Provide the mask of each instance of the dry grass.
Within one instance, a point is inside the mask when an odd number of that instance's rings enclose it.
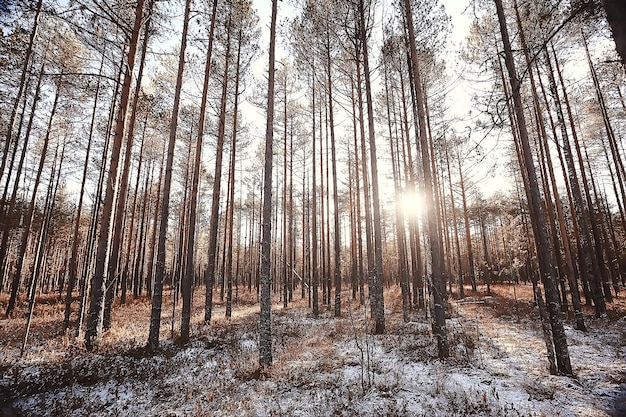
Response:
[[[175,397],[177,391],[168,384],[173,369],[189,369],[189,373],[175,376],[182,380],[175,385],[185,386],[184,404],[195,401],[196,415],[209,415],[215,410],[224,410],[222,415],[248,415],[259,408],[241,395],[241,389],[258,390],[258,395],[270,397],[282,391],[296,390],[302,395],[312,395],[313,390],[321,390],[329,396],[322,408],[326,412],[342,414],[350,407],[345,398],[364,400],[372,392],[387,399],[381,412],[391,415],[406,415],[406,403],[393,405],[394,398],[402,393],[406,378],[388,358],[401,358],[402,363],[436,366],[436,348],[425,311],[412,311],[412,322],[403,322],[400,290],[395,286],[385,292],[387,328],[385,335],[373,336],[369,332],[373,326],[368,307],[350,299],[350,291],[342,293],[342,316],[335,319],[333,306],[321,306],[320,318],[313,319],[307,300],[296,294],[293,302],[285,309],[277,298],[273,307],[274,365],[271,370],[258,369],[258,307],[256,294],[240,293],[231,318],[225,318],[225,305],[215,297],[212,323],[204,324],[204,290],[198,290],[194,295],[192,322],[192,341],[187,347],[177,344],[180,321],[180,304],[174,313],[171,292],[165,291],[161,330],[162,350],[152,355],[144,349],[147,338],[151,303],[147,298],[131,299],[126,306],[115,305],[112,329],[105,333],[93,353],[85,352],[81,341],[61,332],[64,304],[57,296],[45,296],[38,299],[26,356],[18,358],[23,335],[25,304],[19,304],[15,318],[0,322],[0,331],[7,336],[0,338],[0,400],[45,396],[47,392],[112,383],[117,385],[147,386],[154,399]],[[471,370],[480,365],[483,340],[479,340],[478,320],[512,320],[531,328],[536,318],[531,286],[494,286],[488,304],[483,294],[473,294],[462,302],[450,301],[449,337],[452,356],[445,366]],[[484,390],[460,395],[443,374],[430,395],[442,395],[460,411],[482,410],[481,416],[509,412],[498,406],[497,393],[488,395]],[[88,411],[88,406],[67,392],[67,398],[58,405]],[[619,298],[612,307],[623,316],[623,298]],[[0,307],[6,306],[7,296],[0,295]],[[289,414],[289,406],[282,410],[279,403],[278,414]],[[202,388],[193,384],[199,377],[202,381]],[[259,383],[272,380],[271,388]],[[47,415],[65,415],[60,407],[58,414],[51,412]],[[477,303],[460,304],[468,299]],[[341,375],[349,370],[350,378]],[[359,415],[355,410],[346,415]]]

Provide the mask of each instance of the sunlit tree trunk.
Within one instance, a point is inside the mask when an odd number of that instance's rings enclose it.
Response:
[[[103,329],[108,330],[111,325],[111,312],[115,295],[119,256],[122,243],[123,231],[123,220],[125,216],[125,210],[133,147],[138,104],[141,88],[141,83],[145,66],[146,55],[147,51],[150,27],[150,20],[152,5],[150,2],[147,15],[148,19],[145,24],[144,37],[135,87],[135,90],[130,109],[130,118],[126,127],[127,131],[127,137],[122,174],[118,186],[116,201],[115,216],[113,222],[113,235],[110,243],[107,274],[107,289],[105,293],[105,301],[103,317]]]
[[[230,47],[231,21],[229,16],[227,24],[227,33],[225,59],[225,65],[222,86],[221,104],[219,118],[215,162],[215,167],[209,230],[208,253],[208,263],[206,277],[205,315],[204,319],[205,323],[211,322],[212,310],[213,287],[215,283],[215,274],[217,259],[217,242],[219,231],[219,210],[221,187],[222,165],[226,117],[226,105],[228,82],[228,72],[230,61]]]
[[[259,324],[259,363],[262,369],[272,365],[271,295],[271,236],[272,188],[273,144],[274,116],[275,55],[275,40],[278,0],[272,0],[272,6],[270,30],[268,81],[266,134],[265,143],[263,205],[261,251],[260,319]]]
[[[353,118],[353,135],[354,157],[355,159],[354,164],[355,194],[356,206],[354,212],[356,227],[355,231],[357,251],[356,259],[357,263],[357,285],[359,292],[359,300],[361,305],[365,303],[363,264],[363,243],[362,232],[361,209],[361,199],[359,167],[359,158],[358,135],[356,102],[354,85],[355,81],[351,77],[351,98]],[[358,68],[358,58],[356,67]]]
[[[373,103],[369,64],[368,48],[367,44],[365,10],[364,0],[359,0],[358,6],[359,12],[359,23],[360,41],[362,46],[363,62],[363,69],[366,97],[369,142],[370,148],[372,183],[372,200],[374,231],[374,261],[370,270],[371,281],[373,285],[370,289],[370,297],[372,300],[372,312],[375,319],[374,334],[382,334],[385,330],[384,301],[383,292],[383,271],[381,217],[378,183],[377,155],[376,148]]]
[[[194,270],[194,254],[196,223],[197,204],[201,159],[202,145],[202,141],[204,134],[205,120],[211,63],[214,36],[217,6],[218,0],[213,0],[209,33],[208,47],[205,62],[204,77],[197,136],[196,143],[192,180],[189,227],[187,243],[187,256],[186,269],[181,286],[182,296],[181,339],[182,343],[186,343],[189,341],[191,310],[191,302],[192,286]]]
[[[28,74],[28,70],[31,64],[31,57],[38,30],[40,16],[43,0],[38,0],[35,10],[35,14],[32,27],[30,32],[28,46],[24,57],[20,79],[18,86],[18,90],[12,107],[7,130],[0,167],[0,181],[3,177],[10,148],[14,140],[18,140],[18,134],[13,138],[13,129],[19,108],[19,104],[25,91],[26,84],[26,78]],[[8,179],[6,183],[8,189]],[[17,145],[15,147],[17,150]]]
[[[42,64],[38,75],[33,102],[31,106],[30,115],[25,134],[24,142],[22,148],[11,195],[8,207],[5,211],[3,207],[0,211],[0,215],[6,224],[2,234],[2,240],[0,244],[0,281],[4,281],[5,269],[7,264],[6,260],[10,231],[9,222],[5,220],[11,218],[14,212],[18,193],[20,179],[23,172],[23,168],[31,135],[32,128],[36,112],[37,106],[40,100],[40,94],[43,77],[45,69],[45,63]],[[10,301],[15,297],[11,296],[7,307],[6,316],[10,315],[14,307],[15,300]],[[9,187],[8,180],[5,189],[5,195]],[[4,197],[2,201],[7,201]]]
[[[604,314],[606,310],[604,298],[602,293],[601,278],[598,261],[594,256],[594,252],[591,233],[590,219],[588,214],[592,207],[585,205],[585,199],[580,187],[581,183],[578,178],[573,155],[565,123],[560,96],[558,93],[551,62],[546,49],[544,50],[548,67],[548,77],[550,90],[555,100],[555,104],[558,124],[561,130],[561,137],[563,154],[566,163],[568,175],[577,221],[580,229],[581,245],[581,256],[579,260],[580,264],[581,273],[585,274],[589,282],[596,309],[596,313],[599,317]],[[575,130],[571,133],[576,136]],[[574,140],[575,144],[578,140]]]
[[[132,76],[135,62],[138,40],[143,19],[143,10],[144,0],[138,0],[135,10],[135,17],[128,50],[127,59],[117,120],[115,125],[114,136],[109,167],[109,174],[106,183],[105,194],[102,209],[102,216],[100,220],[100,232],[97,245],[95,269],[91,281],[89,313],[85,337],[86,346],[88,350],[92,349],[95,341],[101,334],[102,305],[104,298],[106,281],[105,276],[105,267],[115,192],[114,188],[117,181],[119,157],[121,151],[127,112],[130,97]]]
[[[186,0],[183,21],[183,27],[174,100],[171,119],[167,155],[163,188],[163,200],[161,208],[159,235],[157,247],[157,256],[154,283],[154,288],[150,321],[150,325],[147,346],[150,351],[156,351],[159,346],[159,335],[160,331],[162,298],[163,280],[165,269],[166,249],[165,247],[169,213],[170,191],[171,187],[172,171],[174,152],[178,122],[178,117],[185,60],[185,52],[187,44],[187,36],[191,3],[191,0]]]
[[[42,274],[42,265],[45,255],[48,233],[55,205],[56,198],[60,180],[60,175],[65,154],[65,141],[62,147],[60,158],[58,155],[58,143],[52,168],[44,205],[44,219],[40,229],[34,265],[32,269],[32,274],[29,285],[29,304],[26,328],[20,353],[22,357],[26,347],[34,310],[36,295],[36,290],[39,279]]]
[[[542,210],[542,203],[536,174],[531,153],[529,139],[520,91],[521,84],[517,75],[507,28],[503,7],[501,0],[494,0],[496,7],[502,40],[504,46],[505,62],[511,85],[513,104],[517,122],[522,159],[520,159],[520,167],[525,173],[527,181],[527,193],[534,235],[537,247],[537,257],[547,300],[557,361],[558,371],[567,375],[571,375],[572,371],[566,337],[562,321],[558,290],[555,280],[555,272],[551,257],[545,216]]]
[[[85,156],[80,190],[75,223],[74,227],[69,265],[69,270],[66,297],[66,301],[63,328],[64,332],[69,328],[71,311],[72,297],[72,293],[75,285],[78,263],[79,235],[82,212],[85,189],[90,161],[90,157],[93,138],[98,101],[100,97],[101,79],[104,63],[105,55],[103,52],[95,91],[87,145]]]
[[[6,317],[10,316],[14,309],[16,304],[18,291],[23,271],[22,272],[26,250],[28,246],[29,237],[34,216],[38,188],[40,184],[44,166],[51,133],[60,95],[60,87],[57,85],[54,99],[41,151],[36,176],[34,180],[31,198],[25,217],[25,222],[22,237],[17,256],[17,261],[14,274],[11,285],[10,297],[6,312]],[[31,291],[33,298],[35,293]],[[33,283],[32,287],[36,287]]]

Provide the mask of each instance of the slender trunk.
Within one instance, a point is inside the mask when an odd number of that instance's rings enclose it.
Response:
[[[137,45],[143,17],[143,10],[144,0],[138,0],[135,10],[135,19],[130,41],[119,109],[114,132],[114,138],[109,166],[109,174],[106,183],[105,195],[102,207],[101,227],[96,252],[96,261],[95,270],[91,280],[89,313],[85,338],[86,346],[89,351],[93,348],[95,340],[99,337],[101,332],[102,306],[104,299],[106,280],[104,275],[107,252],[115,192],[114,187],[117,180],[119,159],[124,132],[127,111],[130,97],[132,76],[136,57]]]
[[[548,77],[550,89],[554,97],[557,117],[557,121],[561,129],[561,137],[563,154],[567,167],[569,181],[573,199],[574,207],[580,231],[582,254],[579,261],[581,272],[587,276],[594,301],[597,316],[601,316],[607,312],[601,285],[600,266],[594,255],[594,251],[590,229],[590,212],[593,208],[585,204],[586,199],[580,188],[581,183],[578,178],[568,133],[567,132],[561,101],[559,96],[550,58],[548,54],[547,47],[544,51],[548,68]],[[574,141],[574,145],[577,149],[577,144],[576,131],[573,129],[572,133]],[[583,187],[587,188],[584,182],[587,178],[583,178]],[[580,175],[585,175],[583,170]]]
[[[28,45],[23,62],[22,70],[18,87],[18,91],[14,101],[9,120],[5,143],[4,146],[2,160],[0,164],[0,180],[2,179],[6,165],[7,158],[9,153],[9,149],[14,139],[18,137],[12,137],[14,125],[22,95],[24,93],[30,60],[31,56],[33,52],[33,48],[38,29],[40,15],[43,1],[42,0],[38,0],[35,13],[33,26],[30,33]]]
[[[78,251],[79,231],[80,227],[85,189],[88,171],[96,116],[101,84],[101,78],[98,76],[97,81],[91,118],[86,152],[84,161],[81,185],[75,223],[73,233],[71,252],[69,264],[69,272],[66,296],[66,302],[63,326],[63,332],[69,328],[71,311],[72,294],[76,278],[78,258]],[[103,52],[98,75],[101,75],[103,70],[105,54]]]
[[[95,255],[93,248],[97,243],[97,237],[99,216],[102,203],[102,198],[96,198],[93,204],[86,246],[84,250],[84,255],[82,271],[82,276],[80,282],[80,298],[78,318],[76,323],[77,339],[82,338],[83,324],[87,306],[88,298],[91,289],[89,276],[91,272]],[[104,183],[107,166],[105,162],[109,153],[111,142],[111,131],[116,110],[117,99],[119,95],[121,87],[121,81],[124,69],[124,58],[122,55],[118,68],[117,80],[114,91],[110,101],[107,127],[105,137],[104,147],[102,153],[103,157],[100,164],[99,173],[95,195],[101,196]]]
[[[572,375],[572,369],[570,361],[565,332],[563,326],[558,291],[555,280],[555,274],[551,256],[545,215],[542,210],[542,202],[530,147],[529,139],[520,91],[521,84],[517,75],[503,9],[502,0],[494,0],[496,6],[501,35],[504,46],[505,62],[510,81],[515,113],[519,132],[519,137],[523,159],[520,168],[526,173],[527,183],[526,187],[537,251],[537,257],[544,287],[549,312],[558,369],[562,374]]]
[[[116,201],[115,214],[113,222],[113,235],[110,243],[107,276],[105,280],[107,284],[105,299],[103,318],[103,329],[108,330],[111,325],[111,312],[113,305],[118,274],[118,263],[122,241],[123,229],[123,220],[125,216],[125,210],[134,139],[135,126],[142,79],[144,70],[149,37],[152,2],[149,3],[147,17],[149,18],[145,24],[144,37],[141,53],[134,94],[131,105],[130,113],[130,117],[127,128],[128,129],[122,174],[118,186]]]
[[[25,133],[25,137],[21,152],[11,196],[8,208],[4,211],[4,206],[0,211],[0,222],[5,223],[2,233],[2,241],[0,244],[0,279],[4,279],[7,257],[8,242],[10,233],[10,220],[14,213],[17,199],[17,195],[20,179],[23,172],[23,168],[26,157],[31,132],[36,112],[37,105],[40,100],[40,92],[46,63],[42,64],[39,72],[29,119]],[[6,202],[6,192],[9,187],[8,178],[3,195],[2,201]],[[13,308],[10,303],[7,316]]]
[[[170,126],[170,131],[163,189],[163,196],[157,252],[157,256],[149,333],[148,338],[147,346],[150,351],[156,351],[159,346],[159,338],[161,318],[163,279],[165,271],[166,249],[165,245],[166,240],[169,212],[170,193],[174,152],[178,122],[178,116],[185,60],[185,52],[187,44],[187,36],[191,3],[191,0],[186,0],[185,7],[182,36],[178,67],[174,101]]]
[[[359,0],[359,20],[360,41],[362,45],[363,61],[364,68],[363,69],[366,92],[366,99],[368,118],[368,129],[370,150],[372,181],[372,197],[374,232],[374,268],[370,274],[372,278],[373,285],[369,295],[376,301],[372,303],[372,310],[375,320],[375,325],[374,334],[381,334],[385,332],[385,325],[383,287],[382,233],[381,228],[381,219],[378,180],[377,158],[372,91],[370,76],[368,50],[366,34],[366,27],[364,0]]]
[[[205,317],[204,318],[205,323],[210,323],[212,314],[212,305],[213,289],[215,282],[215,274],[217,258],[217,242],[219,230],[219,210],[221,186],[222,166],[224,139],[225,131],[226,105],[228,82],[228,72],[230,61],[230,46],[231,24],[229,15],[227,26],[227,33],[225,59],[225,65],[222,86],[221,104],[218,129],[215,162],[215,169],[210,219],[209,230],[208,255],[208,263],[206,275]]]
[[[211,63],[215,25],[218,0],[213,0],[207,53],[205,62],[205,66],[203,88],[201,101],[195,152],[190,205],[189,229],[187,243],[187,256],[186,269],[181,286],[183,301],[181,323],[181,339],[182,343],[188,343],[190,330],[192,284],[194,271],[194,253],[197,209],[197,205],[201,159],[202,143],[204,132]]]
[[[317,171],[316,166],[316,106],[316,95],[314,65],[312,68],[312,202],[311,200],[312,208],[312,309],[313,315],[316,319],[319,314],[319,302],[318,289],[319,285],[318,264],[318,246],[317,223],[317,186],[316,175]]]
[[[38,167],[36,177],[34,181],[30,204],[29,205],[25,217],[26,221],[24,225],[22,239],[17,256],[17,260],[14,274],[11,286],[11,291],[6,313],[7,318],[11,315],[15,307],[19,287],[21,279],[23,266],[26,250],[28,246],[30,231],[35,212],[36,199],[37,195],[37,191],[40,184],[48,147],[54,119],[56,112],[60,94],[59,86],[57,86],[54,100],[49,118]]]
[[[45,257],[45,251],[48,233],[56,199],[60,178],[60,174],[65,153],[65,142],[62,148],[61,154],[57,167],[57,162],[58,142],[51,174],[44,206],[44,219],[40,231],[36,254],[30,285],[29,305],[26,328],[20,353],[20,356],[23,356],[26,346],[29,334],[35,303],[37,283],[41,274],[41,266]]]
[[[330,45],[327,49],[327,60],[326,64],[328,87],[328,106],[330,129],[330,134],[331,160],[333,183],[333,193],[334,245],[334,283],[335,287],[334,306],[334,313],[335,317],[341,317],[341,283],[342,279],[341,274],[341,235],[340,231],[337,176],[336,146],[333,101],[333,83],[331,75],[331,66]],[[330,284],[329,286],[329,295],[330,293]]]
[[[273,142],[274,118],[274,95],[275,73],[275,41],[277,6],[278,0],[272,0],[272,6],[270,30],[269,64],[268,73],[268,95],[266,131],[263,200],[261,267],[259,339],[259,363],[262,369],[272,365],[271,297],[271,265],[270,261],[271,251],[271,236],[272,186]]]
[[[422,165],[424,176],[424,189],[427,209],[426,218],[428,231],[427,236],[427,247],[430,247],[430,260],[432,267],[431,276],[429,280],[429,288],[433,297],[434,319],[432,325],[433,331],[437,338],[439,357],[443,359],[449,356],[449,350],[445,320],[445,307],[444,303],[445,291],[445,283],[443,277],[443,266],[442,249],[437,224],[433,176],[431,171],[428,139],[426,129],[426,117],[423,102],[424,93],[422,89],[421,75],[420,75],[411,6],[409,0],[405,0],[404,3],[411,55],[411,64],[416,94],[419,125],[419,139],[422,156]]]
[[[233,274],[232,270],[233,254],[233,238],[234,216],[234,207],[235,203],[234,198],[236,163],[236,154],[238,111],[239,88],[240,78],[240,65],[242,37],[242,30],[240,27],[238,37],[238,44],[235,74],[236,74],[235,83],[235,93],[233,112],[233,128],[230,159],[229,190],[229,198],[230,204],[228,216],[229,227],[228,230],[228,241],[226,259],[227,264],[226,269],[227,292],[226,295],[226,317],[231,317],[232,311],[232,300]]]
[[[459,298],[463,299],[465,295],[464,290],[464,284],[462,270],[462,260],[461,255],[456,210],[453,190],[449,157],[449,147],[447,143],[445,146],[445,153],[449,188],[450,192],[450,201],[454,235],[456,251],[457,270],[458,276],[459,294]]]
[[[363,243],[362,232],[361,209],[361,190],[359,168],[359,154],[357,124],[357,115],[355,94],[354,87],[354,81],[352,78],[351,87],[351,95],[353,118],[353,140],[355,163],[354,161],[355,170],[354,170],[356,202],[355,214],[357,255],[357,268],[359,296],[360,305],[364,305],[365,301],[364,287],[363,266]]]

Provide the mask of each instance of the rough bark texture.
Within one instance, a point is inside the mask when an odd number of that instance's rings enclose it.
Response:
[[[222,87],[221,106],[219,120],[215,162],[214,179],[212,197],[211,214],[209,227],[208,260],[206,280],[205,313],[204,321],[207,323],[211,321],[212,313],[212,306],[213,288],[215,281],[215,272],[217,256],[217,241],[219,230],[219,210],[221,186],[223,152],[225,129],[226,105],[226,97],[228,85],[228,71],[230,60],[230,20],[227,25],[228,26],[226,44],[226,60]]]
[[[104,276],[111,221],[115,191],[114,187],[117,181],[119,158],[124,131],[127,110],[129,103],[131,88],[132,75],[134,67],[138,40],[143,18],[143,10],[144,0],[138,0],[135,10],[135,19],[128,50],[126,68],[123,81],[119,110],[114,132],[114,141],[112,147],[108,178],[106,182],[105,195],[102,208],[101,227],[96,252],[96,266],[91,282],[89,311],[85,339],[87,349],[92,349],[96,338],[99,337],[105,288],[106,281]]]
[[[183,301],[181,323],[181,341],[186,344],[189,339],[191,311],[191,294],[194,270],[194,253],[196,221],[198,189],[201,159],[202,141],[204,133],[204,129],[209,82],[216,13],[217,11],[217,0],[213,0],[211,21],[206,59],[202,94],[195,153],[190,206],[190,212],[189,227],[187,245],[187,253],[186,270],[182,280],[181,289]]]
[[[374,230],[374,260],[373,269],[371,273],[372,288],[370,290],[370,295],[375,302],[372,303],[372,312],[375,319],[375,325],[374,334],[384,334],[385,328],[383,286],[383,273],[381,223],[380,202],[379,198],[376,143],[375,136],[373,103],[370,76],[368,50],[365,24],[366,26],[364,0],[359,0],[360,27],[360,39],[363,50],[363,67],[366,95],[366,99],[368,122],[368,133],[369,137],[372,181],[372,199]]]
[[[271,226],[272,204],[272,183],[273,149],[274,107],[275,61],[275,41],[277,6],[278,0],[272,0],[272,6],[270,32],[268,83],[268,95],[265,152],[262,228],[260,280],[260,311],[259,334],[259,363],[262,368],[272,366],[272,341],[271,318]]]
[[[417,107],[419,122],[419,139],[422,156],[422,162],[424,177],[424,192],[426,200],[427,214],[427,240],[430,251],[430,262],[432,266],[431,275],[428,281],[433,301],[434,316],[432,326],[433,332],[437,336],[439,357],[443,359],[449,356],[449,347],[445,322],[445,281],[443,275],[443,255],[437,221],[433,176],[430,167],[430,160],[428,140],[426,129],[426,117],[423,102],[424,96],[417,57],[417,52],[413,22],[412,12],[409,0],[405,0],[404,3],[411,55],[411,68],[416,91]]]
[[[496,7],[505,55],[505,62],[511,85],[514,108],[519,130],[519,136],[523,160],[520,160],[520,168],[525,171],[527,181],[526,185],[533,230],[537,247],[537,256],[548,305],[558,369],[563,374],[572,375],[572,371],[566,337],[562,321],[558,289],[556,284],[554,267],[552,263],[545,215],[542,210],[542,204],[536,171],[534,167],[520,92],[520,82],[516,72],[503,6],[501,0],[494,0]]]
[[[157,256],[154,283],[154,290],[152,304],[149,333],[147,346],[150,351],[155,351],[159,346],[159,338],[161,319],[163,279],[165,270],[166,246],[165,248],[168,223],[169,211],[169,200],[172,178],[172,170],[177,129],[179,108],[181,93],[185,59],[185,55],[191,0],[186,0],[181,45],[179,56],[179,61],[172,114],[170,125],[170,131],[163,188],[163,200],[161,208],[161,214],[159,234],[157,248]]]

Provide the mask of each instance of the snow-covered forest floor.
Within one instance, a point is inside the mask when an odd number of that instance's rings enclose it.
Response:
[[[217,303],[211,325],[202,325],[204,293],[199,291],[195,295],[192,342],[185,348],[175,342],[180,319],[177,308],[172,339],[172,304],[164,303],[161,352],[152,356],[145,351],[150,303],[144,298],[115,309],[113,326],[93,353],[86,352],[81,343],[61,333],[64,304],[52,295],[37,305],[29,343],[22,359],[19,354],[26,320],[21,317],[0,321],[0,416],[374,416],[625,416],[626,408],[626,297],[623,292],[610,307],[609,318],[595,319],[589,309],[585,317],[590,332],[578,332],[568,320],[566,328],[575,378],[550,375],[537,313],[530,300],[531,286],[494,286],[490,298],[480,292],[460,301],[451,300],[448,327],[452,355],[445,363],[436,358],[436,345],[423,312],[416,312],[407,324],[402,321],[400,293],[389,288],[386,295],[387,329],[385,335],[369,335],[368,310],[349,300],[345,292],[342,318],[332,318],[332,308],[315,320],[298,292],[287,310],[276,303],[273,316],[274,364],[269,375],[259,373],[257,343],[258,309],[254,295],[241,294],[230,321],[224,318],[224,304]],[[0,308],[6,308],[6,296],[0,297]]]

